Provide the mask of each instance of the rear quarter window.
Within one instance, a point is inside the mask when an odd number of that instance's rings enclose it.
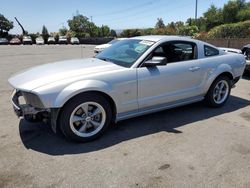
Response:
[[[210,46],[204,45],[204,53],[206,57],[209,57],[219,55],[219,50]]]

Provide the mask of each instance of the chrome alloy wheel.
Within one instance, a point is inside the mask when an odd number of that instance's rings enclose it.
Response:
[[[103,107],[99,104],[95,102],[85,102],[76,107],[71,114],[70,119],[70,127],[73,132],[77,135],[81,137],[88,137],[92,136],[96,134],[102,129],[105,124],[106,118],[106,113]]]
[[[229,92],[229,85],[227,81],[226,80],[222,80],[218,82],[215,87],[213,91],[213,99],[216,104],[221,104],[227,99]]]

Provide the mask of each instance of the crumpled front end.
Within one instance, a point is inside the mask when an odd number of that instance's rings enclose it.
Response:
[[[12,94],[12,98],[11,99],[15,114],[19,117],[23,117],[25,119],[29,121],[45,121],[47,122],[50,116],[50,109],[45,109],[41,101],[38,96],[30,92],[27,92],[18,90],[14,90]]]

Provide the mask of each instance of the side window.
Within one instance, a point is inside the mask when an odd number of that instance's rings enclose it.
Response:
[[[160,46],[161,47],[156,48],[152,54],[152,57],[157,56],[162,56],[167,58],[168,63],[183,61],[191,60],[196,59],[196,47],[195,43],[179,41],[175,41],[177,42],[169,42]]]
[[[216,49],[212,47],[208,46],[205,45],[204,48],[204,53],[206,57],[214,56],[219,55],[219,50]]]

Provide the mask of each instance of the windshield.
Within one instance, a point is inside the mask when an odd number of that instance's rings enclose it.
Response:
[[[131,67],[135,62],[148,48],[154,44],[155,43],[151,41],[132,39],[128,39],[126,40],[120,41],[116,43],[110,47],[106,49],[96,56],[96,58],[106,61],[108,61],[124,67]]]

